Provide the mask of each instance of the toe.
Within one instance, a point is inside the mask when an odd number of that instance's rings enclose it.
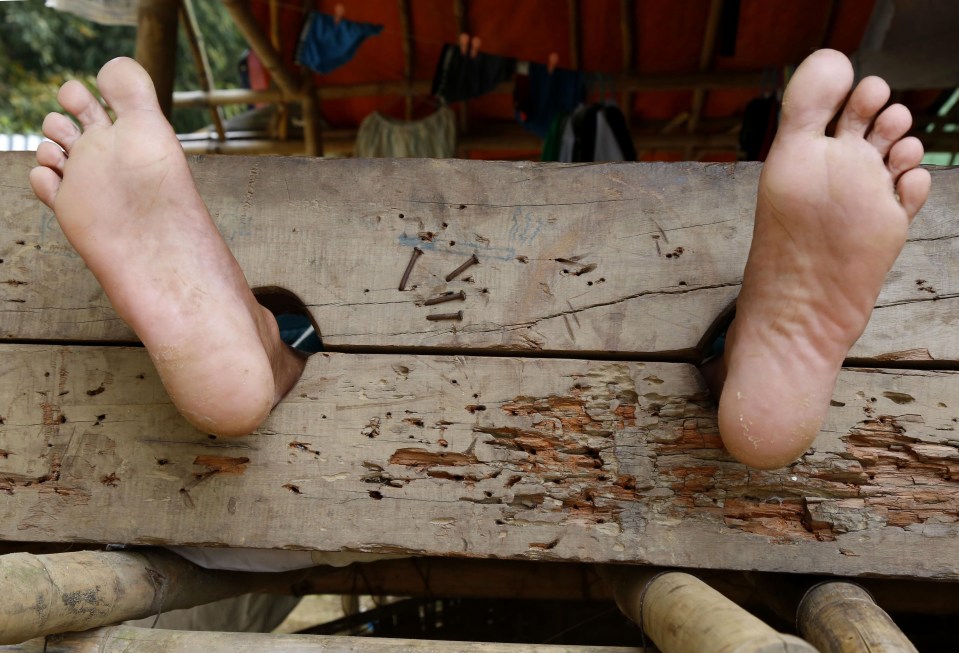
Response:
[[[42,134],[57,144],[67,152],[69,152],[72,146],[81,135],[81,131],[74,122],[64,115],[59,113],[50,113],[45,118],[42,125]]]
[[[57,145],[49,141],[42,141],[38,147],[36,155],[36,159],[39,165],[46,167],[54,171],[61,178],[63,174],[63,168],[66,162],[66,156],[63,150]]]
[[[125,112],[133,110],[153,110],[160,111],[153,83],[148,73],[136,62],[129,58],[121,57],[112,60],[102,67],[97,78],[97,85],[109,105],[119,116]]]
[[[867,139],[880,153],[884,158],[888,155],[892,146],[906,135],[912,124],[912,115],[906,107],[900,104],[894,104],[884,110],[876,119],[872,131],[868,134]]]
[[[53,169],[43,166],[39,166],[32,169],[29,174],[29,179],[33,190],[36,195],[44,204],[53,210],[55,198],[61,182],[61,178]]]
[[[896,188],[900,201],[910,220],[914,218],[925,202],[928,197],[931,185],[931,177],[929,171],[923,168],[913,168],[903,173],[898,182]]]
[[[888,157],[888,168],[894,180],[907,171],[918,166],[921,162],[924,153],[924,149],[919,139],[912,137],[907,137],[895,143],[891,148]]]
[[[840,52],[833,50],[819,50],[805,59],[791,78],[784,95],[779,133],[784,134],[795,131],[810,132],[824,134],[827,126],[844,102],[852,85],[853,77],[853,69],[848,59]]]
[[[58,92],[57,98],[61,106],[77,118],[84,130],[99,127],[109,126],[111,122],[104,108],[86,86],[74,79],[65,83]]]
[[[846,136],[863,138],[879,112],[889,99],[890,91],[888,84],[880,78],[872,76],[864,79],[858,84],[849,99],[837,124],[836,137]]]

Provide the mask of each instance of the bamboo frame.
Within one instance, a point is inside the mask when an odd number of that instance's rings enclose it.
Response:
[[[833,581],[819,584],[808,591],[800,603],[797,613],[797,623],[801,634],[823,653],[857,653],[863,651],[885,651],[891,653],[919,653],[883,609],[878,606],[866,590],[851,582]]]
[[[214,90],[214,81],[211,73],[203,37],[197,21],[193,0],[182,0],[180,8],[180,18],[194,61],[200,86],[203,91],[208,92]],[[225,131],[220,108],[216,106],[210,106],[209,108],[214,127],[220,141],[225,140]]]
[[[268,70],[272,78],[285,97],[291,97],[297,95],[297,86],[294,76],[283,66],[279,52],[275,49],[250,10],[248,4],[242,0],[221,0],[240,32]]]
[[[722,653],[728,651],[746,653],[816,653],[816,649],[806,642],[796,637],[778,632],[741,608],[704,582],[688,574],[672,571],[660,571],[653,569],[620,570],[614,575],[609,571],[604,571],[604,576],[611,585],[619,608],[628,617],[637,623],[663,653],[682,653],[693,651],[700,653]]]
[[[128,626],[114,626],[81,633],[73,633],[46,641],[36,640],[7,651],[21,653],[125,653],[134,650],[143,653],[194,653],[199,650],[208,653],[303,653],[319,651],[351,651],[357,653],[405,653],[409,651],[424,653],[562,653],[572,648],[561,646],[467,642],[312,635],[283,635],[248,633],[196,632],[139,628]],[[618,647],[577,646],[576,653],[643,653],[643,649]]]
[[[705,73],[710,67],[715,51],[717,35],[723,7],[723,0],[711,0],[704,38],[700,53],[698,67],[699,73]],[[693,93],[687,128],[687,133],[695,133],[698,128],[706,98],[706,88],[696,88]],[[694,150],[688,147],[685,158],[690,159]]]

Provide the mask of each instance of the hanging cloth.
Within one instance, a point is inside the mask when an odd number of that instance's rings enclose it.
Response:
[[[338,22],[334,16],[314,11],[309,13],[304,23],[295,55],[296,62],[318,73],[324,74],[332,71],[350,61],[366,38],[379,34],[383,29],[382,25],[355,22],[340,18]]]
[[[441,53],[433,79],[432,95],[448,103],[479,97],[494,90],[497,86],[512,79],[516,68],[516,59],[481,53],[474,57],[464,56],[457,45],[446,44]]]
[[[394,119],[384,116],[378,112],[373,112],[364,119],[358,130],[355,147],[355,156],[365,158],[453,158],[455,154],[456,121],[454,112],[447,107],[443,107],[433,114],[421,120],[408,122]]]
[[[577,71],[556,68],[550,73],[546,65],[530,62],[528,79],[517,83],[514,101],[518,119],[528,131],[545,139],[552,122],[557,115],[571,112],[584,100],[586,91],[583,74]]]
[[[604,107],[603,114],[606,124],[611,131],[621,153],[623,161],[636,161],[637,157],[635,147],[624,115],[620,108],[612,103],[607,103]]]

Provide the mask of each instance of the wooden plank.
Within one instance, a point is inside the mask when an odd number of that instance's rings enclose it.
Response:
[[[753,471],[733,461],[721,448],[713,408],[693,367],[680,364],[492,358],[319,354],[310,359],[304,378],[255,435],[228,440],[202,435],[188,426],[170,405],[143,349],[6,345],[0,353],[4,402],[0,432],[0,539],[240,546],[521,559],[643,563],[652,565],[958,579],[959,440],[956,436],[959,372],[844,370],[819,441],[798,464],[778,472]]]
[[[283,286],[301,297],[315,315],[326,345],[338,348],[376,347],[578,353],[605,356],[691,354],[713,320],[737,295],[752,228],[759,164],[610,164],[580,165],[424,160],[361,160],[333,161],[211,157],[191,160],[199,189],[253,286]],[[6,339],[38,339],[132,341],[132,334],[113,312],[94,279],[65,240],[51,211],[35,200],[27,182],[30,154],[0,156],[0,177],[5,201],[0,206],[0,270],[6,270],[0,288],[0,335]],[[914,224],[908,244],[888,279],[867,332],[850,354],[861,358],[959,360],[955,321],[959,299],[959,170],[934,171],[933,196]],[[423,300],[447,289],[467,291],[462,323],[429,322]],[[406,293],[396,290],[414,245],[424,250]],[[482,262],[449,285],[443,277],[475,252]]]

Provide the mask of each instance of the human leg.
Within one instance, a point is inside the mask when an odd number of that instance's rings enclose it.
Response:
[[[63,114],[50,114],[44,122],[43,133],[58,144],[43,143],[37,153],[38,166],[29,173],[36,196],[54,210],[66,236],[99,281],[120,317],[134,330],[147,349],[175,405],[192,424],[205,432],[233,436],[248,433],[257,427],[302,374],[304,358],[282,343],[272,314],[257,303],[236,260],[221,237],[197,191],[178,140],[160,111],[148,73],[132,60],[123,58],[106,63],[98,77],[98,88],[118,117],[113,122],[93,95],[80,82],[66,82],[57,96],[63,108],[79,120],[82,130]]]
[[[865,78],[850,95],[853,78],[852,66],[841,53],[825,50],[814,53],[798,68],[785,93],[780,128],[761,175],[753,239],[734,318],[727,335],[725,353],[726,374],[719,405],[720,432],[729,451],[741,461],[760,468],[782,467],[799,457],[818,435],[843,358],[864,330],[883,282],[904,244],[909,224],[929,195],[930,175],[918,166],[924,152],[920,141],[905,135],[912,123],[909,111],[897,104],[884,109],[890,88],[879,78]],[[824,134],[828,123],[842,109],[834,137]]]

